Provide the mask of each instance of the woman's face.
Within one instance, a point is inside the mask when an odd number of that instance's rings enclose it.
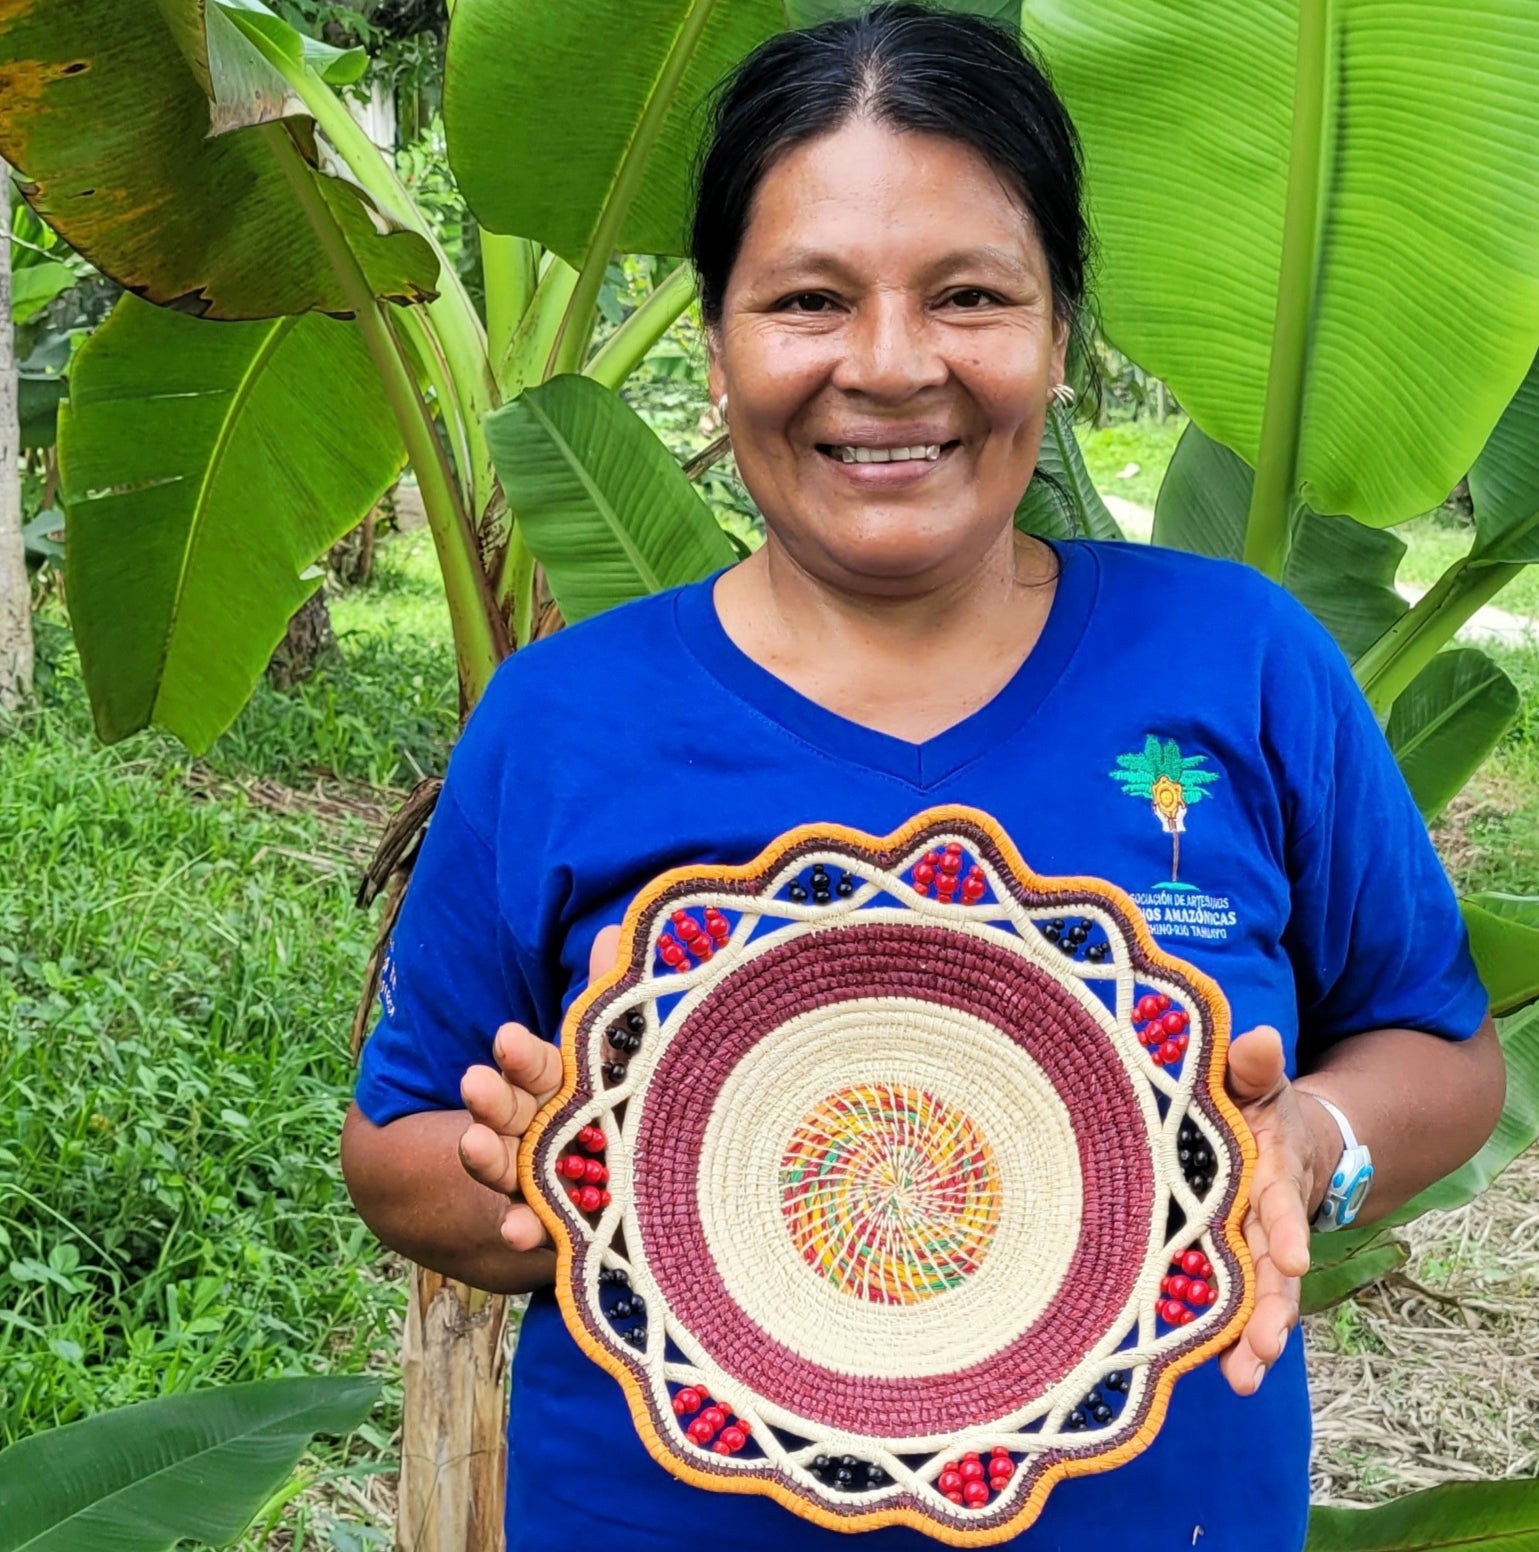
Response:
[[[1047,261],[1029,216],[978,152],[945,137],[900,132],[859,118],[784,155],[763,178],[711,342],[711,390],[729,395],[728,417],[738,469],[777,540],[803,568],[827,582],[893,593],[920,591],[963,576],[1000,540],[1035,466],[1050,388],[1062,378],[1067,330],[1054,319]]]

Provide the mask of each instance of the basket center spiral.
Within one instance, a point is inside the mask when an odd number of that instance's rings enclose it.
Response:
[[[911,1305],[955,1289],[979,1268],[995,1235],[1002,1191],[998,1166],[984,1133],[969,1115],[918,1087],[870,1082],[840,1089],[813,1107],[795,1128],[780,1161],[780,1195],[785,1224],[802,1259],[840,1292],[878,1304]]]

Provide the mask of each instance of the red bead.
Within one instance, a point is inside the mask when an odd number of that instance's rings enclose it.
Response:
[[[975,1461],[980,1461],[981,1457],[979,1453],[975,1452],[969,1452],[962,1457],[962,1462]]]
[[[612,1198],[611,1193],[606,1189],[601,1189],[600,1194],[600,1208],[606,1208],[611,1204]]]
[[[1194,1248],[1185,1252],[1180,1258],[1181,1268],[1190,1276],[1206,1277],[1211,1275],[1211,1267],[1206,1257],[1198,1250]]]
[[[583,1127],[578,1136],[578,1141],[581,1146],[591,1152],[597,1153],[604,1150],[606,1143],[605,1135],[601,1128],[593,1125]]]
[[[934,865],[927,861],[922,861],[913,868],[913,878],[916,884],[929,884],[934,880],[936,873]]]
[[[969,902],[975,902],[983,897],[986,891],[986,884],[980,879],[968,878],[963,885],[962,892],[965,899]]]
[[[704,1398],[701,1392],[692,1387],[686,1387],[677,1393],[674,1399],[675,1403],[675,1409],[684,1412],[691,1412],[697,1409]]]
[[[982,1479],[986,1474],[983,1466],[979,1460],[975,1458],[964,1460],[961,1466],[961,1474],[965,1482]]]
[[[1183,1306],[1180,1309],[1177,1323],[1181,1325],[1187,1324],[1196,1318],[1196,1313],[1192,1309]]]
[[[1171,1008],[1171,999],[1166,995],[1162,994],[1158,994],[1155,999],[1158,1006],[1158,1012],[1163,1013]]]
[[[963,1493],[958,1489],[945,1492],[945,1496],[953,1503],[961,1506],[964,1502]]]
[[[1179,1311],[1182,1307],[1171,1300],[1162,1299],[1157,1306],[1158,1314],[1169,1324],[1177,1324]]]
[[[1163,1067],[1166,1063],[1162,1052],[1162,1048],[1156,1048],[1150,1051],[1151,1059],[1154,1065]]]
[[[1209,1284],[1204,1302],[1210,1306],[1216,1302],[1218,1295],[1216,1288]]]
[[[970,1480],[965,1483],[963,1490],[963,1497],[966,1504],[970,1507],[980,1507],[988,1501],[989,1495],[989,1489],[987,1483],[981,1480]]]
[[[1184,1032],[1177,1034],[1174,1038],[1174,1042],[1180,1052],[1184,1054],[1188,1047],[1189,1041],[1189,1035]]]
[[[1199,1278],[1191,1281],[1184,1296],[1194,1305],[1207,1303],[1210,1289],[1207,1282]]]
[[[1167,1278],[1167,1292],[1172,1298],[1179,1300],[1186,1297],[1190,1286],[1189,1280],[1184,1274]]]
[[[746,1442],[747,1436],[739,1426],[728,1426],[723,1430],[721,1441],[731,1452],[741,1449]]]
[[[921,896],[928,896],[929,892],[929,884],[921,882],[916,882],[913,886],[915,893]]]
[[[658,949],[659,955],[666,964],[675,967],[683,963],[686,957],[679,943],[669,935],[664,934],[660,940]]]
[[[944,852],[948,855],[960,856],[963,850],[962,843],[954,841],[946,844]]]
[[[933,866],[938,863],[942,854],[940,851],[932,849],[926,852],[923,858],[923,862]]]
[[[684,922],[692,920],[687,910],[681,908],[673,912],[670,917],[671,922],[676,926],[681,926]]]
[[[995,1446],[991,1452],[991,1456],[995,1458],[1001,1458],[1007,1460],[1011,1459],[1009,1449],[1004,1446]]]
[[[1135,1018],[1140,1021],[1148,1021],[1158,1016],[1161,1011],[1158,1005],[1158,998],[1150,993],[1140,999],[1134,1011]]]
[[[602,1205],[602,1194],[596,1186],[588,1185],[581,1188],[577,1198],[582,1211],[591,1213],[599,1210]]]
[[[997,1491],[1001,1482],[1007,1482],[1013,1474],[1014,1466],[1010,1460],[1005,1459],[991,1462],[990,1471],[991,1480]]]
[[[1174,1035],[1181,1033],[1188,1026],[1189,1020],[1188,1015],[1182,1010],[1173,1010],[1164,1014],[1162,1020],[1163,1026],[1167,1034]]]
[[[688,944],[701,935],[702,929],[694,919],[685,913],[675,918],[675,924],[678,935]]]
[[[962,860],[959,854],[951,852],[949,847],[947,853],[941,860],[939,866],[942,874],[953,878],[960,873],[962,868]]]
[[[979,864],[974,863],[968,870],[968,877],[983,880],[985,876],[983,867]]]
[[[730,1449],[723,1441],[717,1440],[712,1447],[713,1452],[724,1456],[731,1453]]]
[[[672,1408],[676,1415],[681,1416],[685,1415],[693,1409],[686,1401],[684,1391],[674,1395],[672,1402]]]
[[[599,1185],[606,1184],[608,1177],[607,1167],[597,1159],[591,1158],[583,1162],[587,1181],[592,1184]]]
[[[706,923],[707,929],[713,939],[719,944],[726,941],[731,932],[731,925],[724,916],[713,908],[706,911]]]
[[[1182,1052],[1173,1039],[1166,1039],[1159,1048],[1162,1064],[1167,1065],[1173,1064],[1179,1060]]]
[[[727,1422],[727,1415],[725,1410],[719,1406],[713,1405],[705,1410],[701,1415],[700,1421],[709,1425],[713,1433]]]
[[[942,1471],[938,1479],[938,1486],[940,1491],[948,1495],[960,1491],[964,1479],[959,1470],[952,1466]]]
[[[752,1433],[751,1426],[746,1420],[739,1418],[734,1424],[745,1436],[749,1436]]]
[[[697,1419],[688,1426],[687,1434],[693,1441],[703,1444],[709,1440],[714,1430],[704,1424],[701,1419]]]

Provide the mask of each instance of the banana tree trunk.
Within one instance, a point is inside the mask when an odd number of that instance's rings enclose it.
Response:
[[[30,590],[22,533],[19,467],[19,390],[12,325],[10,215],[11,178],[9,168],[0,160],[0,711],[13,712],[32,697],[33,651]]]
[[[508,1300],[472,1289],[421,1267],[413,1267],[410,1299],[403,1341],[404,1418],[396,1535],[397,1552],[502,1552],[504,1545],[506,1370],[509,1355]]]

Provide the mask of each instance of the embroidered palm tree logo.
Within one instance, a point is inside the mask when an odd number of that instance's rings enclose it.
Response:
[[[1107,774],[1119,782],[1125,795],[1148,799],[1163,829],[1172,836],[1171,885],[1179,886],[1180,838],[1185,828],[1184,821],[1188,808],[1208,795],[1207,788],[1220,779],[1220,772],[1203,769],[1207,755],[1183,756],[1177,742],[1149,734],[1141,753],[1118,755],[1117,769]]]

